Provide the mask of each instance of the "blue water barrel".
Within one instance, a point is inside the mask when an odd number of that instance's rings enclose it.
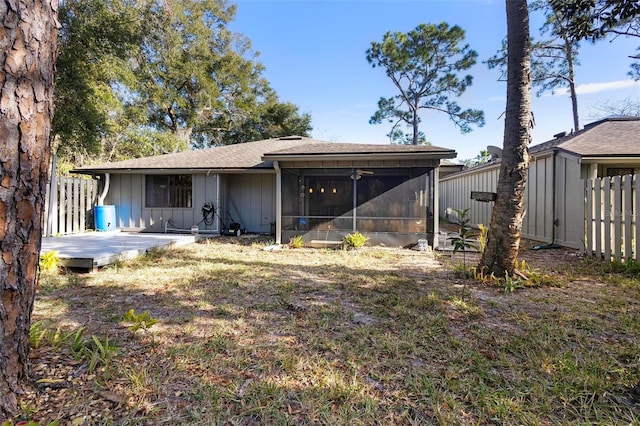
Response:
[[[116,229],[116,214],[115,205],[103,205],[101,206],[95,206],[94,211],[95,229],[98,231],[110,231]]]

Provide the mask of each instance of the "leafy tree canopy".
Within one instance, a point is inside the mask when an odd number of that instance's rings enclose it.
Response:
[[[640,24],[638,20],[640,16],[640,2],[627,0],[549,0],[553,8],[569,25],[565,29],[572,38],[579,39],[590,39],[594,41],[610,33],[636,36],[640,36]]]
[[[123,105],[112,85],[119,81],[130,81],[133,77],[126,60],[139,42],[138,36],[141,32],[139,21],[117,0],[106,2],[102,0],[67,0],[61,4],[59,12],[60,29],[58,42],[59,50],[57,61],[55,96],[56,100],[56,112],[52,125],[52,135],[60,141],[60,152],[62,156],[78,160],[99,155],[102,139],[119,130],[116,116],[122,113]]]
[[[420,121],[419,110],[424,109],[445,112],[464,134],[471,130],[470,124],[484,125],[484,115],[482,111],[471,109],[463,110],[454,99],[460,96],[472,83],[472,76],[468,75],[460,76],[459,73],[468,69],[476,63],[477,53],[471,49],[468,44],[463,44],[465,34],[463,29],[443,22],[439,24],[422,24],[406,34],[401,32],[386,32],[381,42],[372,42],[370,47],[366,52],[367,61],[374,67],[382,67],[400,93],[392,98],[380,98],[377,111],[370,119],[370,124],[379,124],[385,121],[394,124],[389,135],[392,140],[404,139],[397,127],[402,123],[411,126],[412,144],[420,143],[420,133],[418,127]]]
[[[236,7],[222,0],[68,0],[61,7],[61,52],[58,64],[57,108],[54,126],[62,155],[76,163],[90,159],[105,161],[183,150],[192,147],[203,147],[248,141],[267,136],[283,136],[292,130],[305,137],[311,130],[310,115],[299,113],[295,105],[279,102],[276,95],[262,75],[263,69],[247,38],[229,31],[227,26],[235,16]]]
[[[259,104],[252,114],[247,116],[231,131],[226,134],[225,141],[228,144],[232,144],[255,140],[273,138],[290,135],[308,136],[312,130],[311,121],[311,117],[308,113],[300,114],[297,106],[291,103],[286,103],[280,102],[275,94],[271,93],[267,97],[265,101]]]
[[[569,36],[577,40],[588,40],[595,41],[610,35],[640,37],[640,2],[631,0],[549,0],[555,13],[568,23],[565,30]],[[640,62],[633,62],[629,73],[635,80],[640,80]],[[640,60],[640,47],[634,54],[628,56],[633,59]]]

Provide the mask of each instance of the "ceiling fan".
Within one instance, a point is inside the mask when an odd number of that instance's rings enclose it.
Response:
[[[358,180],[364,175],[371,175],[375,173],[372,171],[357,169],[353,169],[351,173],[350,174],[351,179]]]

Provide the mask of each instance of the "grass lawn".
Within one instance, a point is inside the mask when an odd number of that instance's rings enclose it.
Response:
[[[640,424],[640,285],[637,277],[611,272],[561,250],[523,251],[522,256],[547,279],[545,286],[521,288],[490,285],[459,277],[460,260],[410,250],[371,248],[358,251],[307,249],[262,250],[267,245],[222,238],[169,251],[156,251],[138,260],[118,264],[93,274],[42,275],[33,316],[32,351],[34,390],[23,397],[23,416],[72,425],[99,424],[199,425],[326,424],[463,424],[553,425],[558,424]],[[124,315],[133,308],[134,316],[124,320]],[[475,264],[473,254],[466,261]]]

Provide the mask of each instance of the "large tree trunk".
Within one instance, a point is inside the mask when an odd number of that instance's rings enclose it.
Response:
[[[2,69],[0,75],[0,324],[0,421],[16,413],[18,409],[18,397],[28,380],[29,329],[38,275],[38,264],[41,245],[44,199],[46,190],[50,152],[49,136],[53,109],[53,94],[58,0],[32,0],[10,1],[0,1],[0,16],[3,22],[3,32],[0,36],[0,65]]]
[[[506,0],[508,49],[508,65],[507,96],[503,150],[496,200],[494,205],[485,249],[479,267],[503,277],[505,271],[512,275],[518,255],[524,211],[524,203],[525,189],[528,171],[529,157],[528,147],[531,137],[532,118],[530,104],[530,53],[531,47],[529,31],[529,20],[526,0]]]

